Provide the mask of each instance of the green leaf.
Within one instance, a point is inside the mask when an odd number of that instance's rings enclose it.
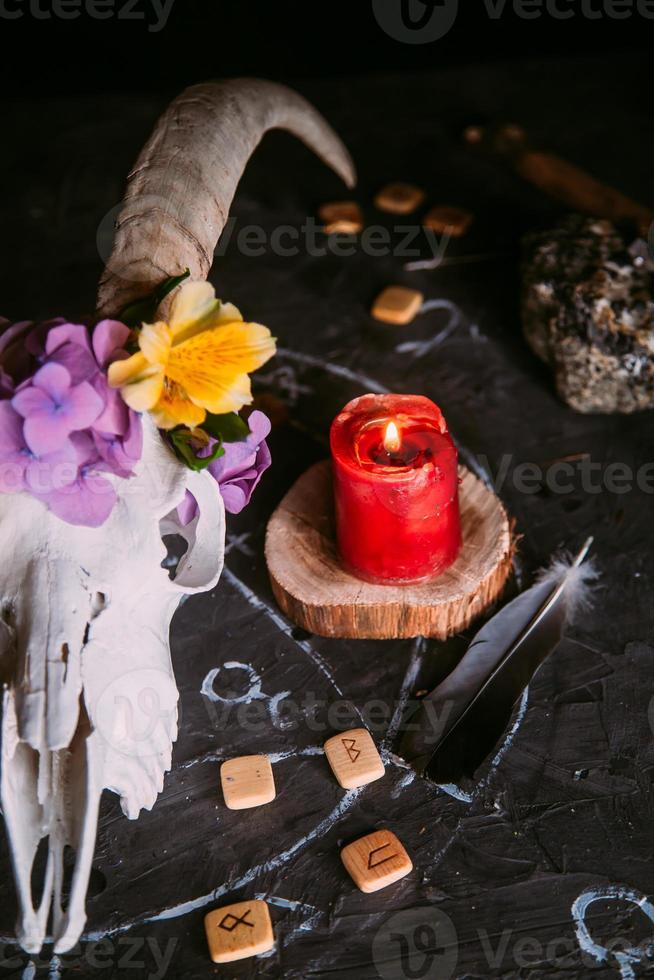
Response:
[[[225,442],[231,443],[245,440],[251,434],[247,424],[238,414],[232,412],[223,414],[215,414],[207,413],[205,420],[200,427],[211,436]]]
[[[153,322],[158,307],[165,297],[182,282],[190,276],[190,270],[186,269],[184,273],[174,277],[170,277],[163,282],[150,294],[128,305],[122,309],[118,316],[120,321],[133,328],[144,322]]]
[[[190,277],[190,270],[187,268],[183,273],[173,277],[170,277],[157,287],[154,291],[153,295],[156,305],[160,304],[166,296],[185,280]]]
[[[225,450],[220,441],[216,444],[212,453],[207,456],[200,457],[195,454],[192,443],[194,439],[189,429],[184,427],[172,430],[169,434],[169,438],[174,451],[180,461],[193,471],[201,471],[205,469],[216,459],[224,455]]]

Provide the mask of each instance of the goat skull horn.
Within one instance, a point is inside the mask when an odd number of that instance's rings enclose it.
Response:
[[[267,131],[277,128],[291,131],[331,167],[350,188],[355,182],[354,166],[343,143],[319,113],[302,96],[283,85],[256,79],[239,79],[216,83],[205,83],[188,88],[163,114],[128,179],[128,188],[118,221],[113,251],[100,284],[98,306],[101,313],[111,315],[134,299],[147,294],[166,277],[181,274],[188,268],[193,280],[206,280],[212,263],[214,250],[229,215],[230,206],[247,161]]]
[[[77,943],[86,919],[85,903],[96,836],[100,797],[105,787],[119,794],[124,812],[131,819],[154,804],[170,762],[177,731],[177,693],[169,650],[169,624],[181,595],[212,589],[221,574],[224,551],[224,507],[216,483],[207,473],[193,473],[179,463],[146,417],[143,454],[132,479],[119,481],[117,503],[108,521],[99,529],[66,525],[29,495],[0,495],[0,551],[13,557],[0,571],[0,677],[4,682],[1,791],[18,897],[18,940],[29,953],[41,950],[51,914],[55,953],[67,952]],[[110,260],[101,281],[98,300],[99,313],[113,314],[188,267],[194,280],[205,280],[242,171],[266,130],[284,128],[298,136],[351,186],[355,171],[342,143],[321,116],[299,95],[280,85],[255,79],[196,85],[180,95],[162,116],[131,174]],[[160,565],[166,553],[161,536],[174,530],[186,537],[188,548],[173,581]],[[136,733],[129,714],[134,689],[151,693],[156,713],[154,726]],[[39,904],[35,906],[30,882],[37,847],[47,837],[48,856]],[[199,503],[199,515],[186,529],[175,526],[175,510],[189,488]],[[77,852],[67,907],[61,905],[65,846]]]

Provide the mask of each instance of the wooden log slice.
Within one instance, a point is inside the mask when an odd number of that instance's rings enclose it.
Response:
[[[334,525],[331,463],[325,460],[306,471],[284,497],[268,523],[265,551],[272,587],[278,603],[290,620],[310,632],[321,636],[347,638],[407,638],[421,635],[442,639],[465,628],[500,596],[512,568],[513,545],[510,523],[503,505],[490,489],[462,465],[459,469],[463,545],[457,561],[439,577],[431,581],[407,585],[365,583],[343,567],[337,552]]]

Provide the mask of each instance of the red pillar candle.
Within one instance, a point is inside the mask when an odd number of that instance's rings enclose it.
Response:
[[[333,465],[336,525],[338,546],[344,563],[359,577],[373,582],[404,583],[434,578],[454,562],[460,549],[461,537],[458,497],[457,451],[440,408],[423,396],[367,394],[348,403],[332,424],[330,439]]]

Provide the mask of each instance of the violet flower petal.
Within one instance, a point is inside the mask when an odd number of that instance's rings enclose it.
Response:
[[[270,464],[271,459],[267,444],[263,443],[260,450],[265,450],[265,454],[257,460],[257,469],[246,472],[226,483],[221,483],[219,487],[224,500],[226,509],[231,513],[239,513],[249,502],[263,474]],[[244,496],[244,501],[240,506],[238,496],[233,495],[230,488],[239,487]],[[234,508],[238,505],[238,510]]]
[[[71,389],[65,402],[62,406],[62,410],[69,421],[72,430],[82,430],[94,423],[104,409],[104,401],[89,382],[83,382]]]
[[[137,462],[142,457],[143,441],[143,430],[141,418],[136,412],[130,410],[129,417],[129,429],[123,441],[123,448],[126,455],[133,463]]]
[[[177,516],[179,523],[182,527],[186,527],[197,515],[199,511],[196,499],[191,492],[187,490],[184,498],[177,508]]]
[[[10,402],[6,401],[0,401],[0,456],[10,455],[16,452],[22,451],[25,447],[25,443],[23,433],[23,423],[22,419],[12,407]]]
[[[25,481],[27,489],[37,496],[57,491],[74,483],[77,478],[79,468],[77,456],[73,446],[70,442],[66,442],[64,446],[58,451],[45,454],[40,457],[34,456],[28,457],[25,472]]]
[[[93,431],[94,444],[99,458],[95,466],[99,469],[107,472],[111,472],[123,477],[127,477],[133,475],[134,460],[129,458],[124,451],[122,441],[112,437],[104,437]]]
[[[132,414],[117,389],[109,389],[103,376],[99,375],[94,384],[96,392],[103,399],[104,408],[93,424],[94,429],[104,434],[124,436],[128,432]]]
[[[106,319],[99,322],[95,327],[92,334],[92,347],[96,358],[101,367],[105,368],[109,362],[119,356],[128,356],[124,348],[131,331],[125,324],[115,320]]]
[[[12,456],[8,456],[0,460],[0,492],[5,493],[15,493],[25,491],[25,472],[29,459],[24,453],[17,453]]]
[[[241,512],[249,501],[249,496],[242,486],[237,483],[220,485],[220,492],[227,512],[237,514]]]
[[[248,421],[250,435],[242,442],[225,444],[225,454],[209,465],[208,471],[217,482],[227,511],[235,514],[240,513],[248,503],[263,473],[271,464],[271,456],[265,438],[270,432],[271,424],[266,415],[258,410],[250,414]],[[197,514],[197,505],[195,500],[189,493],[178,509],[178,518],[183,527]],[[212,439],[211,444],[204,454],[211,452],[216,441]]]
[[[70,343],[61,345],[48,357],[49,363],[57,363],[63,366],[69,371],[71,378],[71,383],[78,384],[84,381],[92,381],[98,372],[98,366],[91,352],[76,344]]]
[[[78,466],[87,468],[99,461],[100,457],[92,433],[86,432],[72,432],[69,440],[75,451]]]
[[[243,443],[224,444],[225,454],[210,464],[208,468],[214,478],[220,483],[226,482],[241,474],[243,470],[252,468],[256,461],[256,450]]]
[[[209,470],[216,480],[220,483],[230,480],[242,473],[243,469],[251,469],[257,463],[257,453],[261,445],[271,430],[271,422],[263,412],[256,410],[248,417],[248,425],[251,434],[242,442],[228,443],[224,444],[225,454],[210,465]]]
[[[66,522],[95,527],[105,522],[117,500],[115,488],[98,471],[128,477],[142,454],[143,436],[140,416],[127,407],[118,392],[109,388],[104,371],[108,362],[129,355],[124,347],[130,332],[126,325],[109,319],[98,324],[92,338],[86,327],[60,318],[36,325],[27,321],[15,325],[0,319],[0,492],[29,491]]]
[[[68,370],[63,366],[57,363],[48,363],[38,370],[32,380],[33,385],[47,394],[56,405],[60,404],[66,397],[70,388],[71,382],[71,376]]]
[[[271,431],[271,422],[264,412],[255,409],[248,418],[248,427],[250,428],[251,436],[254,442],[259,443],[268,437]]]
[[[43,456],[51,452],[55,452],[61,449],[67,441],[71,431],[70,423],[64,414],[54,411],[34,412],[25,420],[23,429],[25,440],[30,451],[37,456]]]
[[[51,397],[43,390],[32,385],[28,385],[17,392],[11,400],[12,407],[24,418],[39,412],[46,413],[53,409],[53,403]]]
[[[49,360],[63,365],[70,371],[72,383],[76,384],[86,380],[91,380],[98,371],[98,365],[92,351],[88,329],[82,325],[63,322],[50,329],[45,339],[45,353],[49,356]]]
[[[65,344],[71,343],[84,349],[90,353],[91,349],[88,329],[83,325],[64,322],[52,327],[48,332],[45,344],[45,353],[49,355],[53,353],[58,349]]]
[[[53,514],[68,523],[76,526],[99,527],[108,519],[117,500],[116,491],[110,483],[102,477],[94,475],[90,477],[81,476],[73,485],[42,495],[41,499],[45,502]]]

